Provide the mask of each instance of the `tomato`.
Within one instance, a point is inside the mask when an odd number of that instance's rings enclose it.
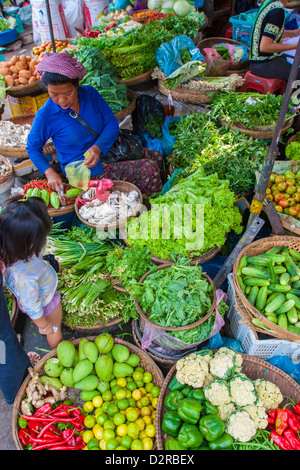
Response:
[[[279,192],[283,192],[286,188],[287,186],[286,182],[280,182],[277,184],[277,188]]]
[[[273,173],[270,175],[270,180],[269,181],[273,183],[275,182],[275,179],[277,175]],[[300,171],[299,173],[299,179],[300,177]]]
[[[283,208],[281,206],[277,205],[275,205],[275,208],[277,212],[283,213]]]
[[[279,202],[283,197],[282,193],[276,193],[274,196],[274,200],[277,202]]]
[[[266,194],[271,194],[271,188],[269,187],[267,187],[266,192]]]
[[[291,185],[294,186],[295,184],[295,179],[288,178],[287,180],[286,178],[286,181],[287,185]]]
[[[267,202],[272,202],[274,198],[273,199],[273,195],[269,194],[267,194],[265,198]]]
[[[292,197],[290,197],[286,200],[288,200],[289,206],[295,206],[296,204],[296,202],[294,198]]]
[[[299,213],[299,209],[296,208],[298,207],[293,206],[295,207],[290,207],[289,210],[289,215],[293,216],[294,217],[298,215]]]
[[[296,176],[295,175],[291,170],[287,170],[284,174],[285,178],[294,179],[295,179]]]
[[[285,181],[285,179],[284,175],[277,175],[275,178],[275,183],[277,183]]]
[[[279,190],[277,188],[277,184],[273,184],[271,187],[272,192],[277,191],[275,190]]]
[[[293,195],[296,191],[296,187],[292,185],[288,185],[286,188],[286,193],[290,195]]]
[[[278,201],[278,205],[279,205],[283,208],[287,208],[289,205],[289,203],[287,199],[285,198],[283,198]]]

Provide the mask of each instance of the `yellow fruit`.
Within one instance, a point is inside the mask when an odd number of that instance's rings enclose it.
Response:
[[[92,403],[95,408],[97,408],[101,407],[103,403],[103,399],[102,396],[98,395],[93,398]]]
[[[103,426],[98,425],[100,424],[97,424],[93,427],[93,431],[95,438],[96,438],[100,441],[103,437],[103,433],[104,429]]]
[[[135,408],[131,408],[126,411],[126,419],[131,422],[133,422],[137,420],[139,416],[139,413],[137,409]]]
[[[106,450],[106,441],[103,439],[102,438],[99,444],[99,448],[102,450]]]
[[[137,401],[141,399],[143,395],[142,394],[141,390],[137,389],[135,390],[133,390],[131,394],[132,398]]]
[[[153,398],[152,402],[151,403],[154,409],[156,409],[157,408],[158,398]]]
[[[87,431],[83,431],[82,436],[83,441],[87,444],[89,441],[89,440],[93,438],[94,436],[93,432],[90,430],[85,430]]]
[[[140,431],[138,425],[136,423],[130,422],[132,423],[128,424],[127,431],[128,436],[133,437],[131,438],[136,439],[138,436]]]
[[[142,417],[146,416],[150,416],[151,414],[151,410],[149,406],[145,406],[143,407],[142,407],[140,411],[141,413],[141,415]]]
[[[116,383],[122,387],[123,388],[125,388],[127,384],[127,382],[126,378],[122,377],[123,378],[118,378]]]
[[[133,450],[143,450],[143,444],[141,440],[139,439],[134,439],[131,444],[130,449]]]
[[[140,400],[140,402],[143,408],[144,407],[148,407],[146,406],[150,405],[150,401],[148,397],[147,396],[143,396]]]
[[[143,419],[142,418],[138,418],[135,422],[139,427],[139,428],[141,432],[144,428],[145,430],[146,425]]]
[[[139,388],[143,395],[146,395],[147,393],[146,389],[144,388],[146,387],[141,387]]]
[[[151,438],[150,437],[146,437],[142,439],[143,449],[146,450],[151,450],[153,447],[153,442]]]
[[[92,402],[90,401],[86,401],[88,402],[85,402],[83,406],[85,412],[86,411],[87,413],[91,413],[94,409],[94,406]]]
[[[141,440],[144,440],[142,439],[147,438],[147,436],[145,432],[145,430],[141,430],[143,431],[140,431],[138,438]]]
[[[95,416],[91,415],[89,415],[85,417],[84,422],[85,427],[89,428],[93,428],[96,423],[96,419]]]
[[[145,432],[148,438],[149,437],[154,437],[155,435],[155,426],[152,424],[148,424],[147,426],[146,424]]]
[[[125,436],[126,434],[127,436],[127,424],[124,423],[117,426],[116,431],[117,435],[121,437]]]
[[[150,416],[148,415],[143,416],[142,418],[145,422],[146,426],[147,425],[152,423],[152,420]]]
[[[125,388],[121,388],[119,389],[115,392],[115,396],[117,400],[120,400],[126,398],[127,394],[127,390]]]

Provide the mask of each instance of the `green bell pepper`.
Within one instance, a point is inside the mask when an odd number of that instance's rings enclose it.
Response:
[[[172,437],[177,437],[180,428],[182,424],[182,420],[179,416],[177,411],[168,411],[164,414],[162,422],[162,431],[168,435]]]
[[[189,385],[185,385],[183,389],[181,391],[185,397],[188,397],[189,392],[194,389],[193,388],[193,387]]]
[[[168,388],[170,391],[181,390],[185,387],[185,384],[181,384],[177,379],[175,374],[172,379],[170,381],[168,385]]]
[[[203,406],[202,413],[203,411],[203,416],[208,415],[212,415],[210,414],[216,415],[220,414],[219,413],[218,407],[209,402],[210,401],[204,400],[202,403],[202,408]]]
[[[178,440],[172,437],[166,441],[165,446],[165,450],[185,450],[186,448],[180,444]]]
[[[224,423],[218,415],[210,414],[212,415],[208,415],[204,416],[200,419],[199,425],[199,429],[207,441],[214,441],[220,437],[224,432],[225,431],[225,427]]]
[[[178,408],[177,411],[180,418],[185,422],[191,424],[195,424],[199,421],[202,408],[202,406],[200,402],[194,399],[190,398],[184,398],[180,403]]]
[[[206,399],[205,398],[204,392],[202,388],[194,389],[190,390],[188,394],[188,398],[192,398],[197,400],[201,402]]]
[[[187,423],[183,423],[183,424],[180,429],[178,435],[178,440],[181,445],[186,449],[192,449],[198,447],[202,444],[203,439],[203,435],[202,434],[199,430],[196,425]]]
[[[233,439],[229,434],[225,433],[217,439],[208,443],[209,449],[212,450],[232,450],[233,448],[233,444],[234,440]]]
[[[184,399],[184,395],[179,390],[175,390],[166,395],[166,396],[164,400],[164,404],[165,408],[169,411],[175,411],[178,409],[180,402]]]

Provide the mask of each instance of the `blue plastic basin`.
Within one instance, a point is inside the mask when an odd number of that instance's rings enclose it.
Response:
[[[17,32],[16,28],[5,31],[1,32],[0,33],[0,45],[4,45],[9,44],[16,41],[17,36]]]

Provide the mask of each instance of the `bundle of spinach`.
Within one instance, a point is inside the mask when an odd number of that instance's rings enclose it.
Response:
[[[142,309],[147,315],[149,320],[166,327],[180,327],[193,324],[205,316],[212,307],[213,293],[214,288],[202,274],[202,270],[201,266],[193,266],[189,265],[190,259],[183,257],[179,257],[174,264],[164,269],[158,270],[148,275],[143,282],[133,290],[133,295],[137,296],[139,304]]]

